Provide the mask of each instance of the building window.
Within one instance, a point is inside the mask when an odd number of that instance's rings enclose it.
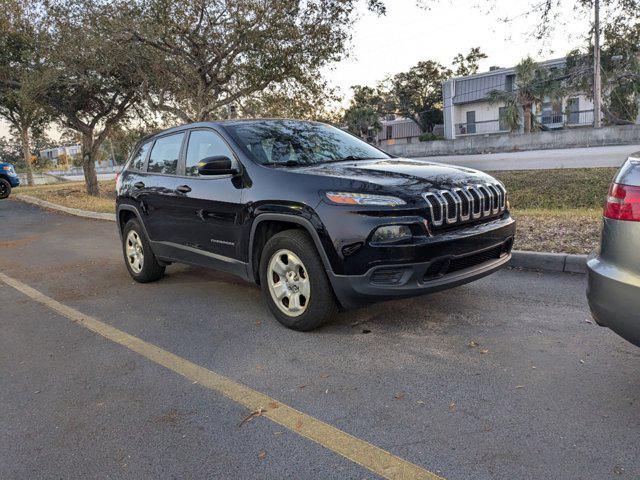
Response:
[[[466,112],[466,133],[471,134],[475,134],[476,132],[476,112],[474,111],[470,111]]]
[[[570,124],[580,124],[580,113],[579,98],[575,97],[576,98],[570,98],[567,100],[568,122]]]
[[[506,122],[505,118],[507,107],[499,107],[499,131],[505,131],[509,130],[509,128]]]
[[[514,90],[515,79],[515,75],[514,74],[510,74],[505,76],[505,91],[510,92]]]
[[[542,114],[541,123],[544,125],[550,125],[559,124],[563,123],[562,106],[561,102],[555,102],[547,101],[542,104]]]
[[[389,139],[393,138],[393,126],[391,125],[387,125],[386,128],[386,138]]]

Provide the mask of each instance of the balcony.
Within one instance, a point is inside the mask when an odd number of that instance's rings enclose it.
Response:
[[[542,126],[543,129],[555,129],[568,127],[585,126],[593,125],[594,119],[594,115],[593,110],[585,110],[581,111],[571,111],[564,113],[543,112],[543,113],[535,116],[538,124]]]
[[[565,113],[559,113],[547,112],[540,114],[534,115],[535,123],[543,130],[567,128],[593,125],[594,115],[592,110],[585,110],[583,111],[573,111]],[[510,132],[508,128],[500,119],[493,120],[481,121],[466,123],[460,123],[455,125],[455,133],[457,137],[461,136],[506,133]]]
[[[455,125],[455,132],[456,136],[489,134],[504,133],[508,132],[508,128],[504,125],[501,124],[500,120],[490,120],[465,123],[460,123]]]

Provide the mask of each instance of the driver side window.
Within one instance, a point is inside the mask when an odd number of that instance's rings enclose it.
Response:
[[[197,166],[200,161],[208,157],[221,156],[229,157],[233,162],[234,156],[231,150],[221,137],[215,132],[208,130],[195,130],[190,133],[185,164],[185,175],[190,176],[198,176]]]

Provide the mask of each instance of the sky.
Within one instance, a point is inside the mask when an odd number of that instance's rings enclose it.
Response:
[[[531,34],[539,17],[526,14],[537,0],[386,0],[387,12],[383,17],[368,11],[362,0],[357,12],[357,20],[353,27],[351,47],[347,58],[325,70],[325,76],[343,95],[343,106],[348,104],[351,85],[373,85],[387,76],[407,70],[421,60],[430,59],[449,65],[456,54],[461,52],[466,53],[472,47],[479,46],[489,57],[481,61],[480,71],[487,71],[490,66],[511,67],[528,55],[538,60],[560,57],[572,49],[584,45],[584,36],[589,28],[589,17],[582,12],[574,12],[571,7],[572,1],[565,1],[560,18],[560,26],[543,42],[535,40]],[[7,125],[0,123],[0,136],[8,136]],[[420,8],[418,2],[429,5],[430,9]],[[510,22],[501,22],[501,18],[510,18]],[[59,137],[55,131],[51,131],[53,138]]]

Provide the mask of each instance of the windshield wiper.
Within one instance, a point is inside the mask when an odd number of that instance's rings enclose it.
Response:
[[[288,167],[293,166],[306,166],[311,165],[307,162],[303,162],[294,160],[288,160],[285,162],[280,162],[268,163],[265,165],[272,167],[280,167],[284,166]]]
[[[366,157],[361,157],[353,155],[337,159],[331,159],[320,162],[323,163],[331,163],[347,161],[352,161],[371,160],[380,159],[382,158]]]

